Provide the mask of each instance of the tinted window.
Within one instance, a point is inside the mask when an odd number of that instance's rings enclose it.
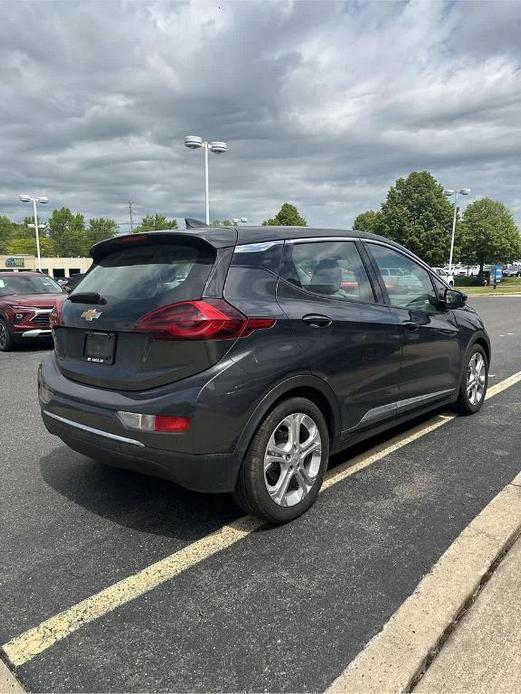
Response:
[[[201,296],[215,258],[215,252],[209,245],[207,250],[192,246],[169,243],[124,248],[106,256],[85,276],[73,293],[97,292],[105,299],[146,302],[152,307],[158,307],[166,304],[189,299],[195,299]]]
[[[286,280],[302,288],[319,295],[341,299],[368,302],[375,302],[371,285],[359,253],[354,242],[344,241],[326,241],[322,242],[288,244],[287,257],[282,274]]]
[[[12,276],[0,278],[0,296],[10,295],[51,294],[63,294],[62,289],[52,278],[45,276],[27,276],[14,272]]]
[[[398,307],[417,310],[432,311],[438,308],[437,298],[428,272],[416,262],[401,253],[384,246],[373,244],[368,244],[370,250],[374,257],[383,279],[391,305]]]

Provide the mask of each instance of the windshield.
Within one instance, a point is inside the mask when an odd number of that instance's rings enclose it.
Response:
[[[13,275],[8,277],[5,276],[0,278],[0,296],[13,295],[54,294],[62,294],[63,290],[52,278],[45,276],[25,275],[21,273],[13,273]]]

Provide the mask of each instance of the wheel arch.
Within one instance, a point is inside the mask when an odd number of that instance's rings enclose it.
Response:
[[[319,378],[310,374],[301,376],[293,376],[278,384],[270,390],[256,407],[240,435],[236,449],[237,453],[244,455],[258,427],[266,415],[281,402],[291,397],[305,397],[318,406],[324,416],[330,437],[331,445],[338,438],[341,430],[341,415],[338,401],[330,386]]]
[[[491,354],[491,348],[490,341],[485,333],[480,331],[481,332],[476,333],[469,342],[465,351],[461,366],[461,371],[458,392],[465,377],[466,367],[470,352],[475,345],[481,346],[484,350],[487,358],[488,368],[490,368]]]
[[[467,350],[467,354],[474,345],[480,345],[484,349],[487,359],[489,366],[491,359],[491,349],[489,340],[483,335],[477,335],[471,342]]]

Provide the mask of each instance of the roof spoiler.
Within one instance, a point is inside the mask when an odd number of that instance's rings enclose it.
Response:
[[[206,228],[210,226],[204,222],[201,222],[203,221],[192,218],[185,218],[186,229],[200,228],[202,227]]]

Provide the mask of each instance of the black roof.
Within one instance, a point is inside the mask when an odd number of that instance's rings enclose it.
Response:
[[[177,238],[185,236],[206,241],[216,248],[221,248],[243,244],[260,243],[272,241],[280,241],[297,238],[343,237],[382,241],[399,249],[406,251],[411,257],[418,258],[415,254],[397,243],[387,238],[367,232],[347,229],[286,226],[239,226],[235,227],[211,227],[191,228],[184,230],[175,229],[117,236],[111,239],[99,243],[91,248],[91,254],[95,262],[99,261],[102,257],[126,243],[125,237],[132,236],[137,242],[140,237],[146,236],[153,243],[159,243],[168,237]]]
[[[236,226],[238,234],[238,243],[241,244],[298,238],[312,238],[337,236],[335,237],[364,238],[382,239],[382,237],[376,236],[365,232],[347,229],[324,228],[308,227],[286,226]]]

